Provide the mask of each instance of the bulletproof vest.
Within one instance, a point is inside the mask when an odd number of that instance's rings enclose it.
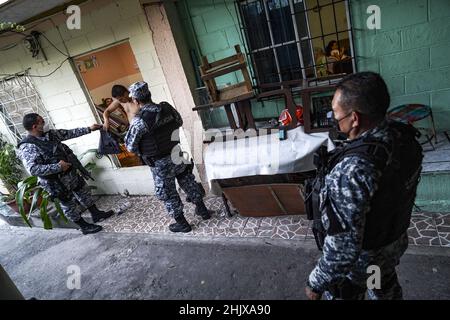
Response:
[[[179,142],[179,137],[178,135],[172,139],[173,132],[182,126],[182,121],[177,112],[171,105],[165,102],[159,104],[161,110],[157,112],[146,110],[142,110],[137,116],[141,118],[146,124],[149,131],[145,134],[144,134],[139,143],[139,150],[142,156],[143,155],[154,158],[161,158],[170,154],[172,150]]]
[[[22,144],[29,143],[36,145],[45,155],[48,159],[46,162],[41,164],[53,164],[57,163],[61,160],[69,162],[67,154],[67,149],[71,151],[68,147],[61,143],[57,141],[53,141],[51,132],[47,133],[50,135],[49,140],[44,141],[37,138],[31,135],[29,135],[20,141],[17,147],[18,149]]]
[[[330,173],[333,168],[346,157],[357,156],[371,162],[382,174],[378,184],[378,188],[373,197],[370,204],[370,211],[366,214],[366,218],[363,243],[363,249],[368,250],[380,248],[391,243],[399,238],[408,229],[417,188],[420,178],[422,159],[422,149],[416,138],[418,131],[411,126],[396,122],[388,122],[387,129],[393,140],[392,144],[388,144],[369,136],[354,140],[345,146],[335,149],[329,156],[326,167],[325,172]],[[328,234],[337,233],[336,229],[341,228],[333,211],[329,199],[325,199],[324,209],[330,221],[330,227],[327,231]],[[315,179],[316,187],[310,188],[311,193],[318,192],[324,187],[325,179]],[[315,242],[323,244],[323,239]]]

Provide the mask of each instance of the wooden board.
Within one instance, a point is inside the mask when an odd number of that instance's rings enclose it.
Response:
[[[233,187],[224,188],[223,191],[226,197],[237,210],[240,215],[254,217],[276,216],[289,215],[298,215],[305,214],[304,200],[301,193],[299,184],[265,184],[261,185],[256,185]]]

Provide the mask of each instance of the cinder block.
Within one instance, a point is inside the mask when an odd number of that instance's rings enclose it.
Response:
[[[438,18],[449,17],[450,17],[450,1],[446,0],[429,0],[430,8],[430,19],[433,20]]]
[[[149,51],[141,53],[138,54],[135,54],[135,57],[137,61],[138,65],[141,70],[144,70],[153,69],[155,66],[152,56],[151,52]]]
[[[204,13],[202,16],[207,32],[213,32],[221,30],[227,27],[234,26],[234,22],[232,18],[225,10],[226,10],[224,6],[220,6],[224,10],[218,10],[218,9]]]
[[[149,79],[148,83],[150,87],[153,86],[161,84],[166,84],[167,82],[165,76],[161,67],[157,68],[154,68],[150,70],[149,69],[149,74],[151,74],[151,76]]]
[[[433,90],[446,89],[450,87],[450,67],[445,67],[447,68],[435,69],[429,71],[413,73],[406,75],[406,93],[415,93]]]
[[[428,93],[420,93],[422,94],[397,96],[391,97],[391,108],[401,105],[405,104],[414,103],[421,104],[430,105],[430,94]]]
[[[450,89],[446,89],[448,90],[436,91],[431,94],[431,102],[433,110],[445,112],[450,112]]]
[[[152,38],[150,33],[142,33],[142,34],[135,36],[131,37],[130,40],[130,44],[135,55],[146,52],[151,51],[155,51]]]
[[[369,58],[361,57],[357,57],[356,60],[357,70],[358,72],[367,71],[371,71],[379,73],[380,72],[380,68],[379,61],[378,57]]]
[[[393,96],[397,96],[404,95],[405,93],[405,78],[404,76],[400,76],[398,77],[384,77],[384,79],[388,87],[390,95]]]
[[[85,95],[82,89],[78,89],[80,90],[74,90],[70,92],[70,94],[75,104],[80,104],[87,103],[87,100]]]
[[[84,103],[82,104],[76,105],[70,108],[70,111],[72,119],[76,120],[87,119],[91,120],[92,115],[93,116],[92,112],[88,103]]]
[[[422,49],[418,49],[391,55],[387,55],[380,58],[381,70],[382,74],[386,76],[390,76],[404,74],[412,72],[420,71],[429,69],[430,65],[430,52],[428,48],[424,48]]]
[[[52,120],[55,124],[60,123],[67,122],[71,122],[71,115],[68,109],[66,108],[56,110],[50,111],[49,110],[49,114]]]
[[[384,31],[391,30],[397,28],[402,28],[410,26],[427,22],[428,16],[427,4],[427,0],[410,0],[412,1],[401,2],[397,4],[386,5],[380,6],[381,12],[381,29]]]
[[[194,16],[196,17],[192,17],[191,19],[195,33],[198,37],[198,35],[203,35],[207,34],[207,31],[202,16]]]
[[[243,45],[240,37],[239,28],[238,26],[232,26],[234,27],[229,27],[225,29],[224,30],[226,34],[227,41],[230,47],[234,47],[234,46],[239,44],[241,47],[241,49],[243,49]]]
[[[431,49],[431,68],[450,66],[450,61],[449,57],[450,51],[450,43],[441,46],[433,47]]]
[[[70,94],[71,93],[62,93],[45,99],[45,104],[48,110],[55,110],[65,108],[71,106],[73,106],[75,103]]]
[[[92,50],[92,48],[89,43],[87,37],[83,36],[79,36],[81,37],[74,38],[67,41],[66,40],[66,45],[68,49],[71,56],[74,56],[82,54]]]
[[[44,32],[45,37],[47,37],[49,41],[50,41],[55,44],[59,44],[63,42],[63,38],[62,37],[58,31],[58,29],[54,27],[53,27],[48,30]],[[50,44],[46,39],[45,39],[44,38],[42,45],[45,48],[51,45]]]
[[[115,2],[111,2],[111,3],[105,6],[99,8],[90,12],[91,21],[96,29],[103,29],[106,27],[118,24],[120,19],[120,11],[118,6]]]
[[[149,87],[150,90],[152,94],[152,100],[156,102],[167,101],[170,103],[168,100],[168,96],[164,89],[164,85],[160,84],[162,85],[158,85]],[[149,78],[148,81],[144,76],[144,81],[148,82]]]
[[[141,27],[144,33],[148,33],[150,32],[150,28],[148,23],[147,18],[145,14],[141,14],[138,19],[141,25]]]
[[[80,29],[67,29],[67,33],[69,34],[71,38],[77,38],[96,30],[96,26],[92,20],[92,18],[90,14],[83,14],[83,10],[82,9]]]
[[[2,66],[4,73],[9,74],[14,74],[23,71],[25,68],[20,62],[19,60],[12,60],[14,61],[9,61],[7,64],[3,65]]]
[[[131,17],[134,17],[144,12],[142,7],[139,1],[137,0],[118,0],[120,1],[116,1],[120,16],[123,19],[127,19]]]
[[[199,44],[204,55],[216,52],[225,49],[229,47],[229,45],[225,36],[225,32],[221,31],[220,32],[216,32],[207,34],[208,35],[198,36],[198,38]]]
[[[443,43],[447,43],[450,38],[450,19],[446,18],[442,18],[433,20],[429,23],[425,23],[407,28],[402,30],[402,34],[403,50],[422,47],[428,47],[434,45],[439,45]]]
[[[86,36],[88,40],[89,44],[92,49],[97,49],[111,44],[115,42],[114,34],[113,33],[110,27],[105,27],[101,29],[98,29],[95,31],[87,34]]]
[[[120,41],[143,33],[140,22],[134,18],[130,18],[117,25],[112,27],[112,31],[113,31],[116,41]]]
[[[188,2],[190,14],[193,17],[208,13],[214,10],[215,10],[215,8],[213,4],[213,0],[199,0],[194,3],[195,4],[189,4]]]

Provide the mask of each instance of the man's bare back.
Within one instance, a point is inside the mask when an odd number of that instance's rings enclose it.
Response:
[[[110,114],[117,110],[118,110],[122,109],[125,113],[129,124],[130,124],[135,115],[139,112],[139,106],[130,101],[128,102],[122,102],[117,99],[113,98],[113,101],[104,112],[103,115],[104,121],[104,125],[105,129],[109,130],[109,120]]]

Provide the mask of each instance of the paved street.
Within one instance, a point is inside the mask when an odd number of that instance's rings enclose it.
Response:
[[[313,241],[298,241],[264,238],[197,237],[181,235],[164,235],[136,233],[103,233],[83,237],[77,230],[59,229],[51,231],[3,226],[0,230],[0,262],[26,298],[51,299],[260,299],[304,299],[303,285],[318,256]],[[401,263],[399,274],[406,299],[450,299],[450,252],[449,248],[411,246]],[[81,271],[81,289],[72,291],[67,288],[67,268],[72,265],[79,266]]]

